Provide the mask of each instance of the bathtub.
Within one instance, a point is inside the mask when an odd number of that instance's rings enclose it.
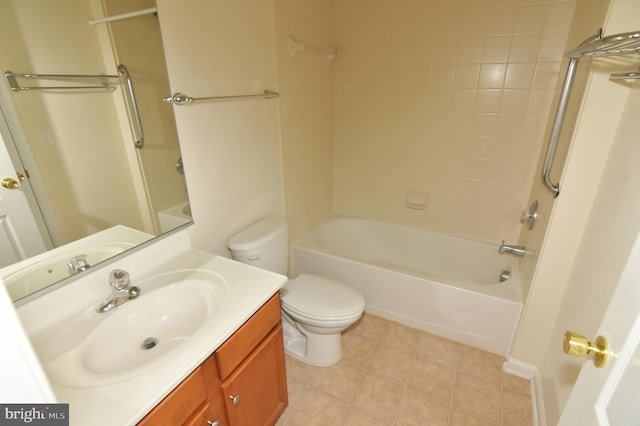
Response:
[[[510,255],[498,255],[498,245],[475,241],[420,229],[355,218],[337,218],[326,222],[293,243],[291,247],[291,267],[293,276],[303,273],[319,274],[347,283],[358,289],[365,296],[367,312],[465,344],[498,354],[506,355],[510,347],[523,305],[522,291],[517,259]],[[511,276],[505,281],[499,281],[505,270]]]

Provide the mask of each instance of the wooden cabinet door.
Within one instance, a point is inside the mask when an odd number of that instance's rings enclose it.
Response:
[[[138,424],[138,426],[173,425],[180,425],[186,422],[206,401],[207,395],[203,376],[200,368],[198,368],[190,375],[162,401],[143,419]]]
[[[273,425],[288,403],[287,394],[282,329],[279,324],[260,344],[229,377],[222,385],[230,425],[239,426]]]
[[[209,404],[205,402],[184,424],[184,426],[211,426],[215,424],[215,420]]]

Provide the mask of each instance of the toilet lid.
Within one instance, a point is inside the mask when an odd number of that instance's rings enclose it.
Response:
[[[364,298],[360,293],[341,283],[324,277],[306,274],[300,274],[297,278],[286,283],[281,290],[281,303],[287,308],[306,316],[333,318],[347,317],[362,313],[365,305]]]

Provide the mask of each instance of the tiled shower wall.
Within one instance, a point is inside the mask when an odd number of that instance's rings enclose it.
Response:
[[[517,241],[521,227],[519,218],[526,205],[549,117],[568,31],[576,1],[540,0],[382,0],[373,2],[364,0],[333,0],[333,38],[342,56],[333,64],[333,211],[427,228],[489,241]],[[410,209],[404,206],[408,189],[428,193],[428,204],[425,210]]]

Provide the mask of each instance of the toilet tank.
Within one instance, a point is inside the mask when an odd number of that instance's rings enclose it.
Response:
[[[234,259],[260,268],[285,275],[287,274],[288,266],[289,249],[288,232],[288,224],[284,218],[276,217],[266,217],[243,230],[229,239],[228,243],[228,247]]]

